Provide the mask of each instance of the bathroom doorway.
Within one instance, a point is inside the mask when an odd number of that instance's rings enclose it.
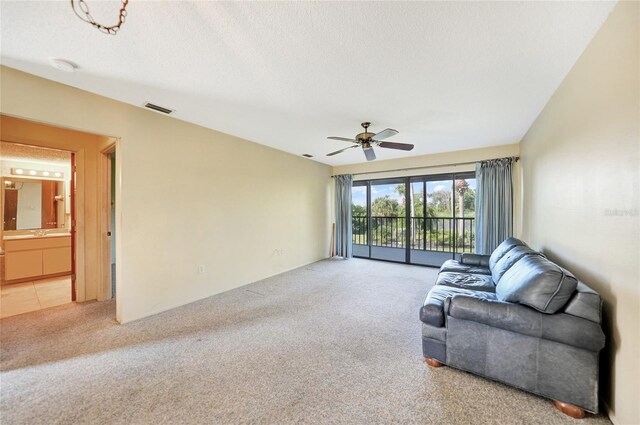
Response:
[[[2,180],[2,247],[0,251],[0,318],[70,303],[75,299],[74,270],[75,182],[74,153],[69,151],[39,147],[25,144],[0,142],[0,176]]]
[[[120,138],[97,134],[0,114],[0,139],[4,142],[30,145],[57,150],[62,150],[73,153],[75,157],[74,173],[75,185],[73,230],[75,234],[73,240],[75,287],[74,293],[76,301],[80,303],[93,300],[103,301],[111,298],[110,246],[103,244],[108,227],[110,208],[108,204],[102,205],[106,198],[102,188],[109,188],[105,181],[109,169],[101,165],[106,152],[115,151],[120,164]],[[120,260],[120,249],[119,244],[116,248],[116,254]],[[116,216],[116,225],[120,227],[119,212]],[[4,243],[2,236],[2,226],[0,226],[0,243]],[[122,184],[118,174],[116,178],[117,184]],[[116,301],[116,320],[118,316],[118,305]],[[117,164],[117,173],[121,173]],[[115,194],[119,196],[120,189]]]

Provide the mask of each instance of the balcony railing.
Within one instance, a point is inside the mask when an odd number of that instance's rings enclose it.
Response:
[[[409,219],[411,226],[410,240],[409,241],[411,249],[447,252],[473,252],[475,248],[475,218],[433,217],[413,217]],[[380,216],[371,218],[371,246],[402,248],[406,248],[406,224],[407,220],[405,217]],[[352,216],[353,237],[351,241],[355,244],[368,245],[368,221],[366,216]]]

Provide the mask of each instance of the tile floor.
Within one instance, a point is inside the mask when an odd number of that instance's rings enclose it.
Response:
[[[65,304],[71,302],[71,276],[59,277],[15,284],[5,285],[0,288],[0,318],[3,318],[29,312]]]

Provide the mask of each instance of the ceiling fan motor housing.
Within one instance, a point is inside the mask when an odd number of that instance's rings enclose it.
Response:
[[[366,132],[367,131],[360,133],[356,136],[356,140],[359,142],[370,142],[375,134],[376,133]]]

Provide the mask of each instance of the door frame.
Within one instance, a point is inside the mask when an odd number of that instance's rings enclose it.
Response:
[[[115,202],[116,208],[118,208],[118,202],[111,195],[112,169],[112,163],[111,154],[118,155],[118,146],[121,140],[117,137],[115,140],[100,151],[99,167],[100,193],[100,217],[99,221],[100,247],[100,278],[98,292],[98,301],[107,300],[113,298],[112,283],[111,254],[112,232],[117,233],[118,223],[116,223],[116,229],[111,229],[111,202]],[[118,196],[120,183],[119,174],[119,165],[116,157],[116,169],[115,190],[116,196]],[[115,213],[116,222],[119,222],[117,213]],[[119,251],[116,243],[116,256]]]
[[[78,193],[77,188],[77,155],[74,151],[70,152],[71,159],[69,192],[70,208],[70,223],[71,245],[71,298],[72,302],[77,302],[77,278],[78,274],[77,259],[77,197]],[[82,282],[84,286],[84,267],[83,272]]]
[[[71,159],[71,175],[69,188],[70,202],[70,209],[71,263],[71,302],[85,301],[85,245],[84,241],[85,235],[85,213],[84,208],[78,208],[78,205],[84,205],[85,167],[84,154],[84,150],[77,151],[66,148],[53,147],[36,141],[16,140],[10,137],[2,137],[1,141],[5,143],[28,146],[39,148],[69,152]],[[4,226],[0,226],[0,242],[4,249]],[[3,186],[0,208],[4,212],[4,188]],[[7,178],[3,176],[2,181]]]
[[[120,137],[102,135],[65,127],[59,125],[0,113],[0,139],[4,142],[15,143],[75,152],[76,164],[76,235],[75,239],[76,283],[75,293],[78,303],[95,299],[103,300],[100,288],[102,270],[100,266],[100,243],[99,239],[100,221],[100,202],[98,198],[100,189],[100,177],[99,162],[101,150],[115,142],[118,148]],[[118,214],[116,211],[116,225],[119,230],[120,224]],[[2,243],[2,230],[0,225],[0,243]],[[120,168],[116,158],[117,174]],[[115,252],[119,254],[118,245]],[[121,180],[118,179],[118,188]]]

